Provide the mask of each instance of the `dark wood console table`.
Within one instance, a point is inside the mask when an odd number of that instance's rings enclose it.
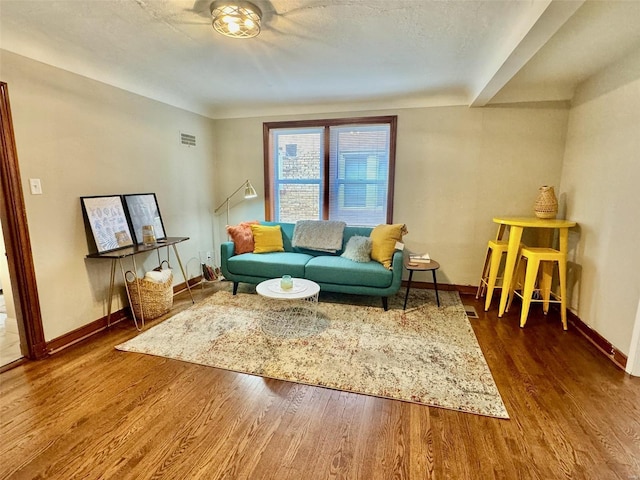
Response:
[[[129,303],[131,305],[131,297],[126,278],[126,273],[122,261],[124,258],[131,257],[133,264],[133,268],[136,278],[136,282],[139,281],[137,273],[137,266],[135,258],[138,254],[156,251],[158,255],[158,260],[160,264],[160,249],[166,247],[168,257],[170,245],[173,250],[193,303],[195,303],[195,301],[182,263],[176,245],[184,241],[189,240],[189,237],[167,237],[166,239],[160,240],[153,246],[137,245],[107,252],[89,254],[86,258],[108,259],[112,260],[110,279],[107,321],[107,327],[110,327],[110,321],[112,306],[112,300],[114,291],[116,264],[119,264],[122,274]],[[145,326],[144,313],[141,308],[141,322],[139,327],[135,311],[131,307],[131,311],[136,329],[140,331]]]

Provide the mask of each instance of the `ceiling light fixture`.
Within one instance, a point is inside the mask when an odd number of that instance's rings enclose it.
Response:
[[[251,38],[256,36],[260,33],[262,13],[258,7],[247,1],[239,0],[230,0],[226,1],[215,1],[211,3],[210,8],[212,19],[212,25],[217,32],[223,35],[233,38]]]

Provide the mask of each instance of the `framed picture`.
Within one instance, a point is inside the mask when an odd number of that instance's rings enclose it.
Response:
[[[155,193],[143,193],[141,194],[134,194],[124,195],[124,199],[131,223],[134,237],[137,244],[142,244],[143,240],[142,227],[146,225],[153,225],[155,236],[158,241],[166,238],[165,232]]]
[[[81,203],[85,220],[90,228],[97,252],[100,253],[127,247],[133,245],[132,235],[127,220],[121,196],[117,195],[112,195],[108,196],[99,196],[81,197]]]

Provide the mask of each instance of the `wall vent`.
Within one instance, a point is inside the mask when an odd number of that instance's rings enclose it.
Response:
[[[196,145],[196,137],[193,135],[180,132],[180,138],[181,144],[187,146],[191,147],[195,147]]]

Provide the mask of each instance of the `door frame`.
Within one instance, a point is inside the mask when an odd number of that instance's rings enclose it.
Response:
[[[46,347],[30,239],[14,134],[7,83],[0,81],[0,139],[1,143],[0,156],[0,220],[2,224],[9,271],[11,279],[18,327],[20,333],[21,353],[29,359],[41,359],[48,355]]]

